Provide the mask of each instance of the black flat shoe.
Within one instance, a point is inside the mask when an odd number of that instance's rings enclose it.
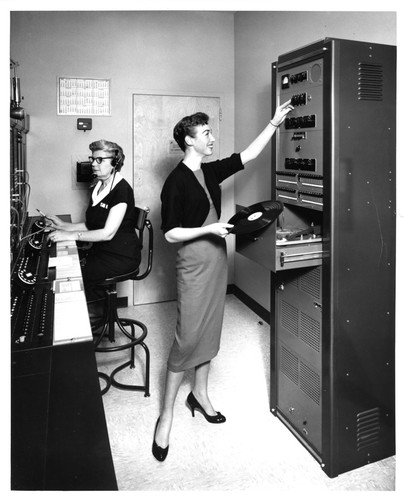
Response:
[[[195,397],[191,391],[187,398],[187,402],[190,407],[192,414],[194,418],[195,410],[199,410],[203,415],[208,422],[213,423],[224,423],[226,420],[225,416],[223,416],[220,412],[216,412],[216,415],[212,416],[207,414],[206,412],[198,401]]]
[[[152,449],[152,453],[153,455],[158,461],[163,462],[166,458],[168,453],[169,447],[163,448],[157,445],[155,438],[156,433],[160,418],[160,416],[157,420],[155,428],[153,442]]]

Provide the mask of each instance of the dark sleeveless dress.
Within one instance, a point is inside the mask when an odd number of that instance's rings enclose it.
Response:
[[[86,252],[85,258],[82,265],[82,272],[87,302],[104,298],[105,290],[96,285],[106,278],[130,272],[138,268],[141,257],[141,245],[135,229],[135,203],[133,190],[126,180],[116,174],[117,179],[112,188],[99,200],[94,202],[92,194],[86,213],[86,225],[89,230],[96,230],[104,227],[110,211],[114,206],[120,203],[127,203],[127,208],[121,224],[112,240],[93,243],[90,250]]]

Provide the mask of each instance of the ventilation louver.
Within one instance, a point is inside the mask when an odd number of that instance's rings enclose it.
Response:
[[[383,101],[383,69],[381,64],[358,63],[358,100]]]
[[[377,445],[379,442],[381,425],[380,424],[380,408],[375,408],[357,414],[357,451],[360,451],[366,448]]]
[[[280,371],[294,383],[307,396],[318,405],[320,405],[321,399],[321,383],[320,374],[312,369],[294,354],[283,346],[281,346]]]

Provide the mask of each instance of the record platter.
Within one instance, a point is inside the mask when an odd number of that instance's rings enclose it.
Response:
[[[276,246],[293,245],[305,243],[316,243],[322,241],[321,232],[320,226],[312,225],[306,228],[284,228],[278,227],[276,230]]]
[[[294,268],[299,267],[305,267],[309,265],[321,265],[323,254],[322,245],[321,226],[313,224],[305,228],[278,227],[276,230],[276,258],[277,262],[276,266],[277,270]]]

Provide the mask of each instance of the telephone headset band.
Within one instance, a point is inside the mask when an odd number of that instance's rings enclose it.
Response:
[[[115,150],[115,159],[114,157],[111,161],[111,165],[114,169],[113,178],[111,184],[111,186],[109,191],[110,193],[113,187],[117,170],[115,167],[119,164],[119,150]]]
[[[116,165],[117,165],[119,161],[118,154],[118,150],[114,150],[115,152],[115,159],[114,157],[111,161],[111,166],[116,167]]]

